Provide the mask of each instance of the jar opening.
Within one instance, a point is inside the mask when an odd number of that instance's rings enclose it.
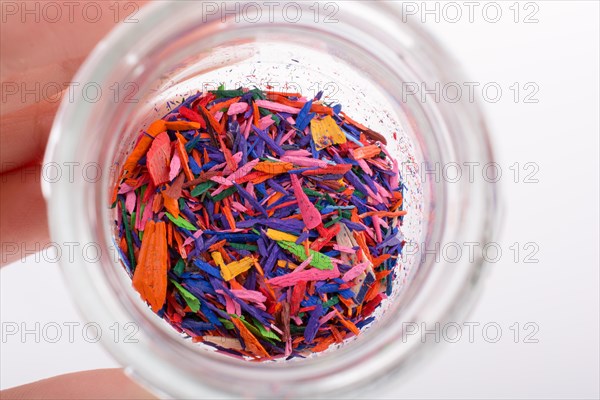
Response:
[[[112,218],[108,194],[119,174],[119,164],[130,150],[139,129],[165,114],[166,102],[223,84],[227,87],[270,86],[296,90],[306,94],[323,89],[325,98],[342,104],[349,115],[386,136],[388,147],[402,167],[407,215],[401,229],[406,241],[418,245],[399,262],[397,287],[375,322],[352,342],[310,359],[256,365],[214,354],[181,339],[169,326],[150,312],[130,286],[131,282],[108,250],[99,263],[83,263],[76,272],[72,265],[64,265],[77,298],[89,298],[81,303],[84,313],[95,320],[134,321],[141,329],[140,343],[134,345],[108,344],[117,358],[129,365],[147,381],[175,397],[197,392],[208,385],[221,392],[252,393],[258,397],[291,394],[298,396],[353,389],[402,367],[416,349],[424,346],[414,338],[405,339],[402,323],[424,315],[433,319],[447,318],[479,274],[480,260],[448,269],[422,257],[422,247],[449,237],[456,239],[489,234],[489,224],[474,220],[472,215],[490,204],[489,188],[449,187],[443,182],[424,182],[418,167],[422,162],[442,162],[475,154],[479,159],[491,158],[477,109],[473,105],[425,104],[402,96],[403,81],[442,80],[456,72],[449,62],[445,71],[438,68],[447,61],[442,51],[414,26],[397,22],[398,15],[383,6],[351,2],[340,9],[339,23],[334,26],[303,20],[295,24],[276,23],[254,24],[224,24],[216,18],[203,22],[198,10],[185,3],[168,9],[180,17],[180,25],[153,24],[166,9],[157,4],[144,12],[136,29],[123,27],[110,35],[77,75],[80,80],[95,80],[105,89],[117,81],[121,88],[131,82],[135,98],[115,103],[105,98],[94,104],[83,102],[62,106],[54,127],[47,159],[64,161],[76,157],[99,163],[107,173],[99,183],[45,187],[52,215],[53,237],[94,241],[106,250],[112,248]],[[67,205],[78,220],[68,227],[56,225]],[[460,209],[461,218],[448,218],[448,207],[469,201],[473,210]],[[466,140],[472,140],[468,148],[458,148]],[[240,387],[229,385],[235,379]]]

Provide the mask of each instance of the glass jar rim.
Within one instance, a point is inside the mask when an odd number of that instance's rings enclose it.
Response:
[[[241,364],[233,360],[226,361],[206,359],[206,366],[239,381],[263,380],[265,384],[274,376],[281,378],[280,385],[304,386],[312,379],[322,378],[324,382],[314,388],[320,393],[353,389],[374,382],[379,377],[402,367],[422,345],[416,337],[399,344],[395,335],[402,332],[398,330],[377,333],[375,341],[363,341],[363,347],[356,346],[342,358],[329,358],[311,363],[307,372],[307,364],[297,363],[290,377],[290,371],[278,371],[277,367]],[[409,48],[431,62],[426,65],[441,80],[446,76],[461,76],[452,59],[434,41],[415,24],[403,23],[402,28],[393,25],[403,21],[398,11],[388,5],[375,2],[348,2],[339,16],[340,26],[352,26],[352,31],[335,33],[346,38],[358,31],[362,31],[364,41],[384,42],[390,50],[389,54],[380,55],[379,62],[392,63],[401,57],[394,50]],[[104,87],[113,74],[112,67],[121,62],[128,62],[133,67],[147,49],[133,47],[154,31],[167,12],[182,17],[180,25],[160,28],[184,34],[187,26],[191,26],[201,13],[186,1],[175,5],[157,2],[141,10],[138,23],[132,25],[122,24],[102,41],[81,68],[74,80],[78,82],[96,82]],[[157,391],[162,391],[169,395],[180,395],[201,390],[209,391],[211,382],[199,382],[184,371],[168,372],[173,365],[166,362],[159,346],[164,337],[147,335],[137,346],[103,341],[108,350],[120,361],[131,368],[140,379]],[[43,188],[48,204],[52,237],[59,242],[67,242],[76,238],[94,239],[95,235],[88,223],[96,218],[89,212],[90,200],[83,191],[74,193],[72,183],[62,181],[57,183],[44,182]],[[108,289],[109,283],[98,265],[93,265],[84,259],[77,259],[76,265],[67,263],[62,265],[70,288],[85,316],[94,321],[110,321],[118,313],[121,319],[127,316],[117,299],[113,299]],[[78,135],[80,141],[92,117],[95,105],[88,102],[70,103],[63,101],[55,120],[48,146],[45,162],[63,162],[75,159],[78,149],[76,140],[69,140],[69,136]],[[476,288],[484,260],[479,256],[474,262],[456,267],[456,280],[437,301],[440,307],[430,307],[431,318],[441,320],[464,308]],[[477,149],[482,158],[493,161],[489,139],[480,113],[476,105],[457,103],[447,113],[459,111],[463,120],[454,121],[470,128],[473,136],[478,134],[480,142]],[[497,208],[496,190],[492,184],[475,187],[477,192],[472,201],[480,202],[468,216],[470,220],[482,217],[474,214],[481,209],[493,210]],[[484,241],[492,235],[496,224],[495,217],[472,222],[471,229],[480,240]],[[206,28],[204,34],[209,35],[217,29],[226,29],[217,14],[203,17]],[[368,354],[401,351],[403,356],[375,360]],[[332,35],[331,28],[316,24],[309,27],[299,24],[294,29],[316,29]],[[222,381],[212,394],[217,396],[227,389]],[[407,306],[415,309],[429,299],[423,298]],[[273,396],[277,394],[288,389],[273,389]],[[369,21],[363,25],[357,21]]]

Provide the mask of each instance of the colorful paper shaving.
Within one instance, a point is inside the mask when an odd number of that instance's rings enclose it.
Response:
[[[343,114],[340,105],[327,104],[320,100],[321,94],[309,101],[300,94],[244,89],[227,90],[223,87],[190,97],[163,118],[142,129],[133,150],[122,165],[121,178],[113,193],[116,226],[115,235],[122,259],[136,289],[152,310],[182,333],[232,356],[264,360],[303,356],[319,352],[356,334],[373,320],[372,314],[391,293],[399,255],[404,244],[399,230],[404,216],[402,189],[397,162],[389,158],[384,137]]]

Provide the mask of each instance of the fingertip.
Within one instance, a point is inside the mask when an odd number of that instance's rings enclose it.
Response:
[[[157,399],[153,395],[144,389],[125,375],[122,369],[98,369],[67,374],[45,379],[13,388],[0,391],[0,398],[10,400],[36,399],[40,400],[61,399],[69,400],[100,399],[119,399],[126,400]]]

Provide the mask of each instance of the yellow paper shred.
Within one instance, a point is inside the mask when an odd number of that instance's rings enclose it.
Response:
[[[347,142],[346,137],[332,117],[328,115],[324,118],[320,120],[314,119],[310,122],[312,136],[317,150],[321,150],[333,144],[342,144]]]
[[[231,274],[228,268],[225,264],[223,259],[221,253],[217,251],[211,252],[211,256],[216,264],[220,269],[221,270],[221,274],[226,281],[230,280],[232,278],[229,278]]]
[[[226,265],[226,269],[230,272],[228,277],[224,276],[224,279],[228,281],[234,278],[238,275],[250,269],[253,264],[254,266],[254,259],[251,257],[246,257],[238,261],[234,261]]]
[[[294,269],[298,267],[298,265],[293,263],[286,260],[278,260],[277,263],[278,267],[283,268],[289,267],[290,269]]]
[[[286,241],[295,242],[298,238],[299,237],[288,233],[273,229],[269,228],[268,230],[267,228],[266,235],[271,239],[277,241],[282,241],[282,240]]]

